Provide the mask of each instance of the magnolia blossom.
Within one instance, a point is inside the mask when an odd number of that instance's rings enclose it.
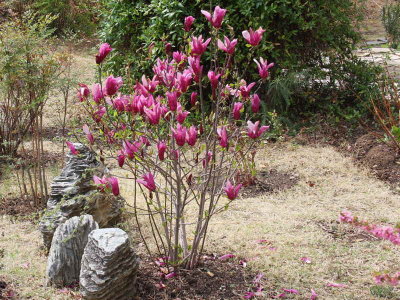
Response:
[[[194,146],[197,140],[197,128],[193,125],[187,130],[186,135],[186,141],[190,146]]]
[[[248,98],[250,94],[251,90],[256,84],[255,82],[251,83],[248,85],[246,85],[246,83],[244,80],[241,82],[242,84],[239,88],[240,93],[243,98]]]
[[[87,85],[83,84],[80,83],[79,86],[80,87],[77,94],[79,100],[82,102],[89,96],[90,92],[90,91]]]
[[[176,74],[176,78],[175,85],[178,90],[182,93],[185,93],[190,85],[192,81],[192,74],[190,70],[189,69],[185,69],[183,73],[180,73],[180,72]]]
[[[84,124],[86,125],[83,125],[83,132],[85,133],[87,138],[91,145],[92,144],[94,143],[94,139],[93,135],[90,130],[88,126],[89,125]]]
[[[247,133],[250,138],[255,139],[259,137],[266,131],[269,129],[269,126],[261,126],[259,129],[259,125],[260,121],[253,123],[250,121],[247,122],[248,126],[247,127],[248,129]]]
[[[162,112],[159,102],[152,107],[152,109],[148,109],[147,107],[142,108],[144,112],[147,116],[150,124],[155,125],[159,124],[160,119],[162,114]]]
[[[226,9],[223,9],[218,6],[216,6],[214,10],[214,12],[212,16],[208,11],[202,10],[201,11],[201,12],[211,24],[212,26],[216,28],[220,28],[222,24],[223,20],[224,17],[227,11]]]
[[[73,155],[77,155],[79,153],[76,149],[74,144],[68,141],[66,141],[66,143],[68,147],[70,150],[70,151]]]
[[[100,46],[98,54],[96,56],[96,63],[98,64],[102,63],[102,62],[105,58],[112,50],[111,46],[107,43],[104,43]]]
[[[208,73],[208,77],[210,81],[211,85],[213,89],[216,89],[218,85],[218,81],[221,76],[221,74],[217,74],[213,71],[209,71]]]
[[[217,45],[220,50],[227,52],[225,53],[227,53],[232,55],[235,51],[235,47],[237,44],[237,39],[235,39],[231,41],[225,35],[224,37],[224,42],[223,42],[219,39],[218,38]]]
[[[197,82],[199,82],[203,69],[203,67],[200,62],[200,57],[198,56],[193,56],[195,57],[190,57],[188,58],[189,66],[190,66],[189,69],[192,73],[194,76],[194,80]]]
[[[165,152],[167,148],[167,146],[165,142],[163,141],[161,141],[157,143],[158,155],[159,158],[162,162],[165,158]]]
[[[173,133],[173,137],[174,137],[176,142],[178,146],[184,146],[184,145],[186,141],[186,128],[181,125],[182,124],[177,124],[177,128],[176,129],[172,128],[171,129]]]
[[[125,156],[123,152],[123,151],[120,150],[118,155],[117,158],[118,163],[119,167],[121,167],[122,168],[124,164],[125,160]]]
[[[265,31],[265,30],[260,27],[258,27],[260,28],[255,31],[254,32],[252,28],[249,29],[249,31],[243,31],[242,34],[243,36],[249,44],[253,46],[257,46],[260,42],[262,38],[262,36]]]
[[[92,92],[93,100],[98,104],[100,103],[101,99],[105,98],[104,97],[103,93],[101,89],[101,85],[98,83],[97,83],[92,86]]]
[[[220,144],[220,146],[224,148],[228,148],[229,144],[228,142],[228,138],[227,131],[225,126],[222,127],[218,128],[217,129],[217,133],[219,138]]]
[[[203,54],[206,51],[207,47],[211,40],[211,38],[210,38],[205,41],[203,39],[202,35],[198,36],[200,37],[192,37],[192,41],[190,43],[191,48],[191,52],[193,55],[197,55],[199,56]]]
[[[178,100],[177,102],[178,96],[178,92],[174,91],[175,92],[167,92],[166,95],[168,102],[169,107],[171,111],[175,111],[177,110]]]
[[[106,108],[103,106],[99,106],[98,110],[94,113],[93,118],[96,122],[100,122],[103,116],[106,112]]]
[[[225,185],[224,190],[228,198],[228,199],[232,200],[236,199],[240,190],[242,186],[242,184],[239,184],[235,186],[233,186],[229,180],[228,180]]]
[[[147,188],[151,192],[156,190],[156,186],[154,178],[154,176],[152,173],[148,172],[149,173],[145,173],[142,177],[142,179],[137,179],[137,181],[140,185],[141,184]]]
[[[213,155],[211,151],[208,151],[205,156],[205,157],[202,161],[203,168],[207,168],[205,167],[208,166],[209,163],[212,158]]]
[[[193,23],[194,23],[195,19],[193,16],[187,16],[189,17],[185,17],[184,22],[184,29],[186,32],[190,31]]]
[[[103,91],[105,95],[110,96],[114,95],[122,85],[123,83],[123,81],[121,77],[116,77],[115,79],[112,75],[108,77],[105,82],[104,85]]]
[[[241,102],[236,102],[235,104],[234,102],[233,111],[233,117],[235,120],[239,120],[240,118],[240,114],[241,116],[240,112],[243,107],[243,103]]]
[[[196,106],[195,105],[197,101],[197,96],[198,96],[197,92],[192,92],[190,98],[190,102],[192,106]]]
[[[259,97],[258,94],[254,94],[251,98],[251,104],[252,112],[255,113],[259,112],[260,108],[260,102],[261,102]]]
[[[260,59],[258,62],[255,58],[254,60],[258,67],[259,74],[262,79],[264,79],[268,77],[269,75],[269,69],[273,67],[274,65],[274,63],[272,63],[268,64],[267,60],[264,60],[264,59],[260,57]]]
[[[185,111],[184,112],[180,103],[178,103],[177,106],[177,113],[176,117],[177,121],[181,124],[183,124],[186,118],[189,114],[189,112]]]
[[[135,153],[139,152],[140,148],[142,145],[143,144],[139,141],[136,141],[132,143],[131,143],[128,141],[124,141],[123,144],[123,149],[126,156],[128,156],[129,159],[133,159]]]
[[[119,189],[119,183],[117,178],[115,177],[107,177],[103,176],[103,178],[100,178],[96,176],[93,176],[94,183],[97,185],[99,185],[99,190],[103,192],[104,192],[105,188],[111,188],[112,192],[115,196],[118,196],[120,192]]]
[[[184,62],[187,58],[185,54],[181,52],[177,51],[174,51],[172,55],[175,62],[175,63],[179,65],[180,63]]]

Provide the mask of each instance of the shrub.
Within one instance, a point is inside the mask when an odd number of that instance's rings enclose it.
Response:
[[[267,80],[268,71],[273,66],[261,60],[260,71],[257,82],[247,83],[241,79],[240,71],[233,62],[235,47],[240,45],[234,37],[224,39],[220,24],[224,18],[225,11],[216,7],[215,14],[219,17],[212,24],[211,37],[193,37],[188,40],[189,45],[181,44],[182,53],[177,51],[163,59],[158,58],[153,68],[154,76],[148,79],[145,75],[136,83],[132,95],[121,94],[123,82],[121,77],[108,76],[102,84],[102,62],[112,49],[107,43],[102,45],[96,58],[99,68],[99,83],[93,85],[91,92],[86,85],[81,85],[79,95],[83,111],[91,118],[92,130],[85,124],[83,128],[89,142],[99,148],[102,154],[116,159],[120,167],[130,172],[130,177],[138,183],[130,182],[134,197],[134,208],[140,234],[149,251],[152,249],[142,231],[143,215],[147,216],[158,257],[157,264],[167,266],[167,277],[173,277],[177,267],[195,268],[202,253],[210,220],[216,214],[225,210],[237,197],[242,185],[237,179],[249,181],[255,166],[253,160],[261,136],[269,127],[259,125],[260,98],[255,92],[258,85]],[[119,193],[118,181],[115,177],[95,178],[95,182],[101,191],[111,191],[115,194]],[[250,52],[262,45],[251,40]],[[254,35],[261,39],[264,32],[261,28]],[[144,196],[145,201],[141,202],[137,198],[138,191]],[[72,143],[68,143],[72,153],[78,154]],[[211,107],[206,107],[206,99]]]
[[[400,40],[400,3],[396,2],[396,3],[387,4],[382,7],[382,21],[391,46],[393,48],[397,48],[399,44]]]

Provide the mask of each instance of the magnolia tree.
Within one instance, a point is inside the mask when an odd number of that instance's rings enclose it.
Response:
[[[189,36],[195,19],[190,16],[185,18],[182,32],[188,43],[174,53],[170,44],[166,45],[167,58],[158,58],[153,68],[155,74],[151,79],[144,76],[134,86],[130,95],[118,92],[123,85],[123,78],[110,76],[103,81],[101,77],[101,63],[112,50],[109,44],[101,45],[96,61],[100,75],[99,82],[90,87],[81,83],[78,94],[82,106],[93,121],[91,128],[85,124],[83,129],[90,143],[99,148],[100,152],[116,158],[119,166],[131,173],[132,185],[134,196],[134,209],[140,235],[149,251],[156,250],[162,262],[175,270],[179,267],[191,268],[195,267],[203,250],[210,219],[216,214],[228,208],[229,204],[237,198],[242,185],[239,174],[248,167],[263,134],[269,126],[261,126],[257,118],[260,108],[260,97],[254,91],[269,77],[269,69],[274,65],[261,58],[252,67],[258,67],[259,81],[248,83],[239,77],[240,70],[232,63],[238,40],[221,35],[220,31],[226,11],[217,6],[212,14],[202,10],[203,15],[211,22],[210,38]],[[101,191],[119,193],[118,181],[115,177],[103,178],[93,177]],[[257,47],[261,41],[264,29],[243,31],[243,37],[250,47]],[[140,216],[146,216],[147,225],[151,228],[154,244],[145,239]],[[146,201],[139,201],[137,195],[140,191]],[[77,152],[70,142],[72,152]]]

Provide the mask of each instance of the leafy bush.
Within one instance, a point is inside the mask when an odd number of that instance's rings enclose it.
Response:
[[[400,3],[396,2],[396,3],[387,4],[382,7],[382,21],[390,43],[392,48],[397,48],[400,42]]]

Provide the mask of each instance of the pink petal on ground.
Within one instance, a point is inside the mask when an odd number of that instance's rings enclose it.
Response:
[[[318,294],[312,289],[311,290],[311,295],[310,300],[316,300],[318,298]]]
[[[291,294],[299,294],[298,290],[294,289],[283,289],[284,292]]]
[[[231,254],[226,254],[218,258],[220,260],[225,260],[235,257],[235,255]]]
[[[311,263],[311,259],[307,257],[304,257],[300,258],[301,261],[305,263],[310,264]]]
[[[349,287],[345,284],[335,283],[328,283],[327,286],[330,287],[337,287],[342,288]]]

